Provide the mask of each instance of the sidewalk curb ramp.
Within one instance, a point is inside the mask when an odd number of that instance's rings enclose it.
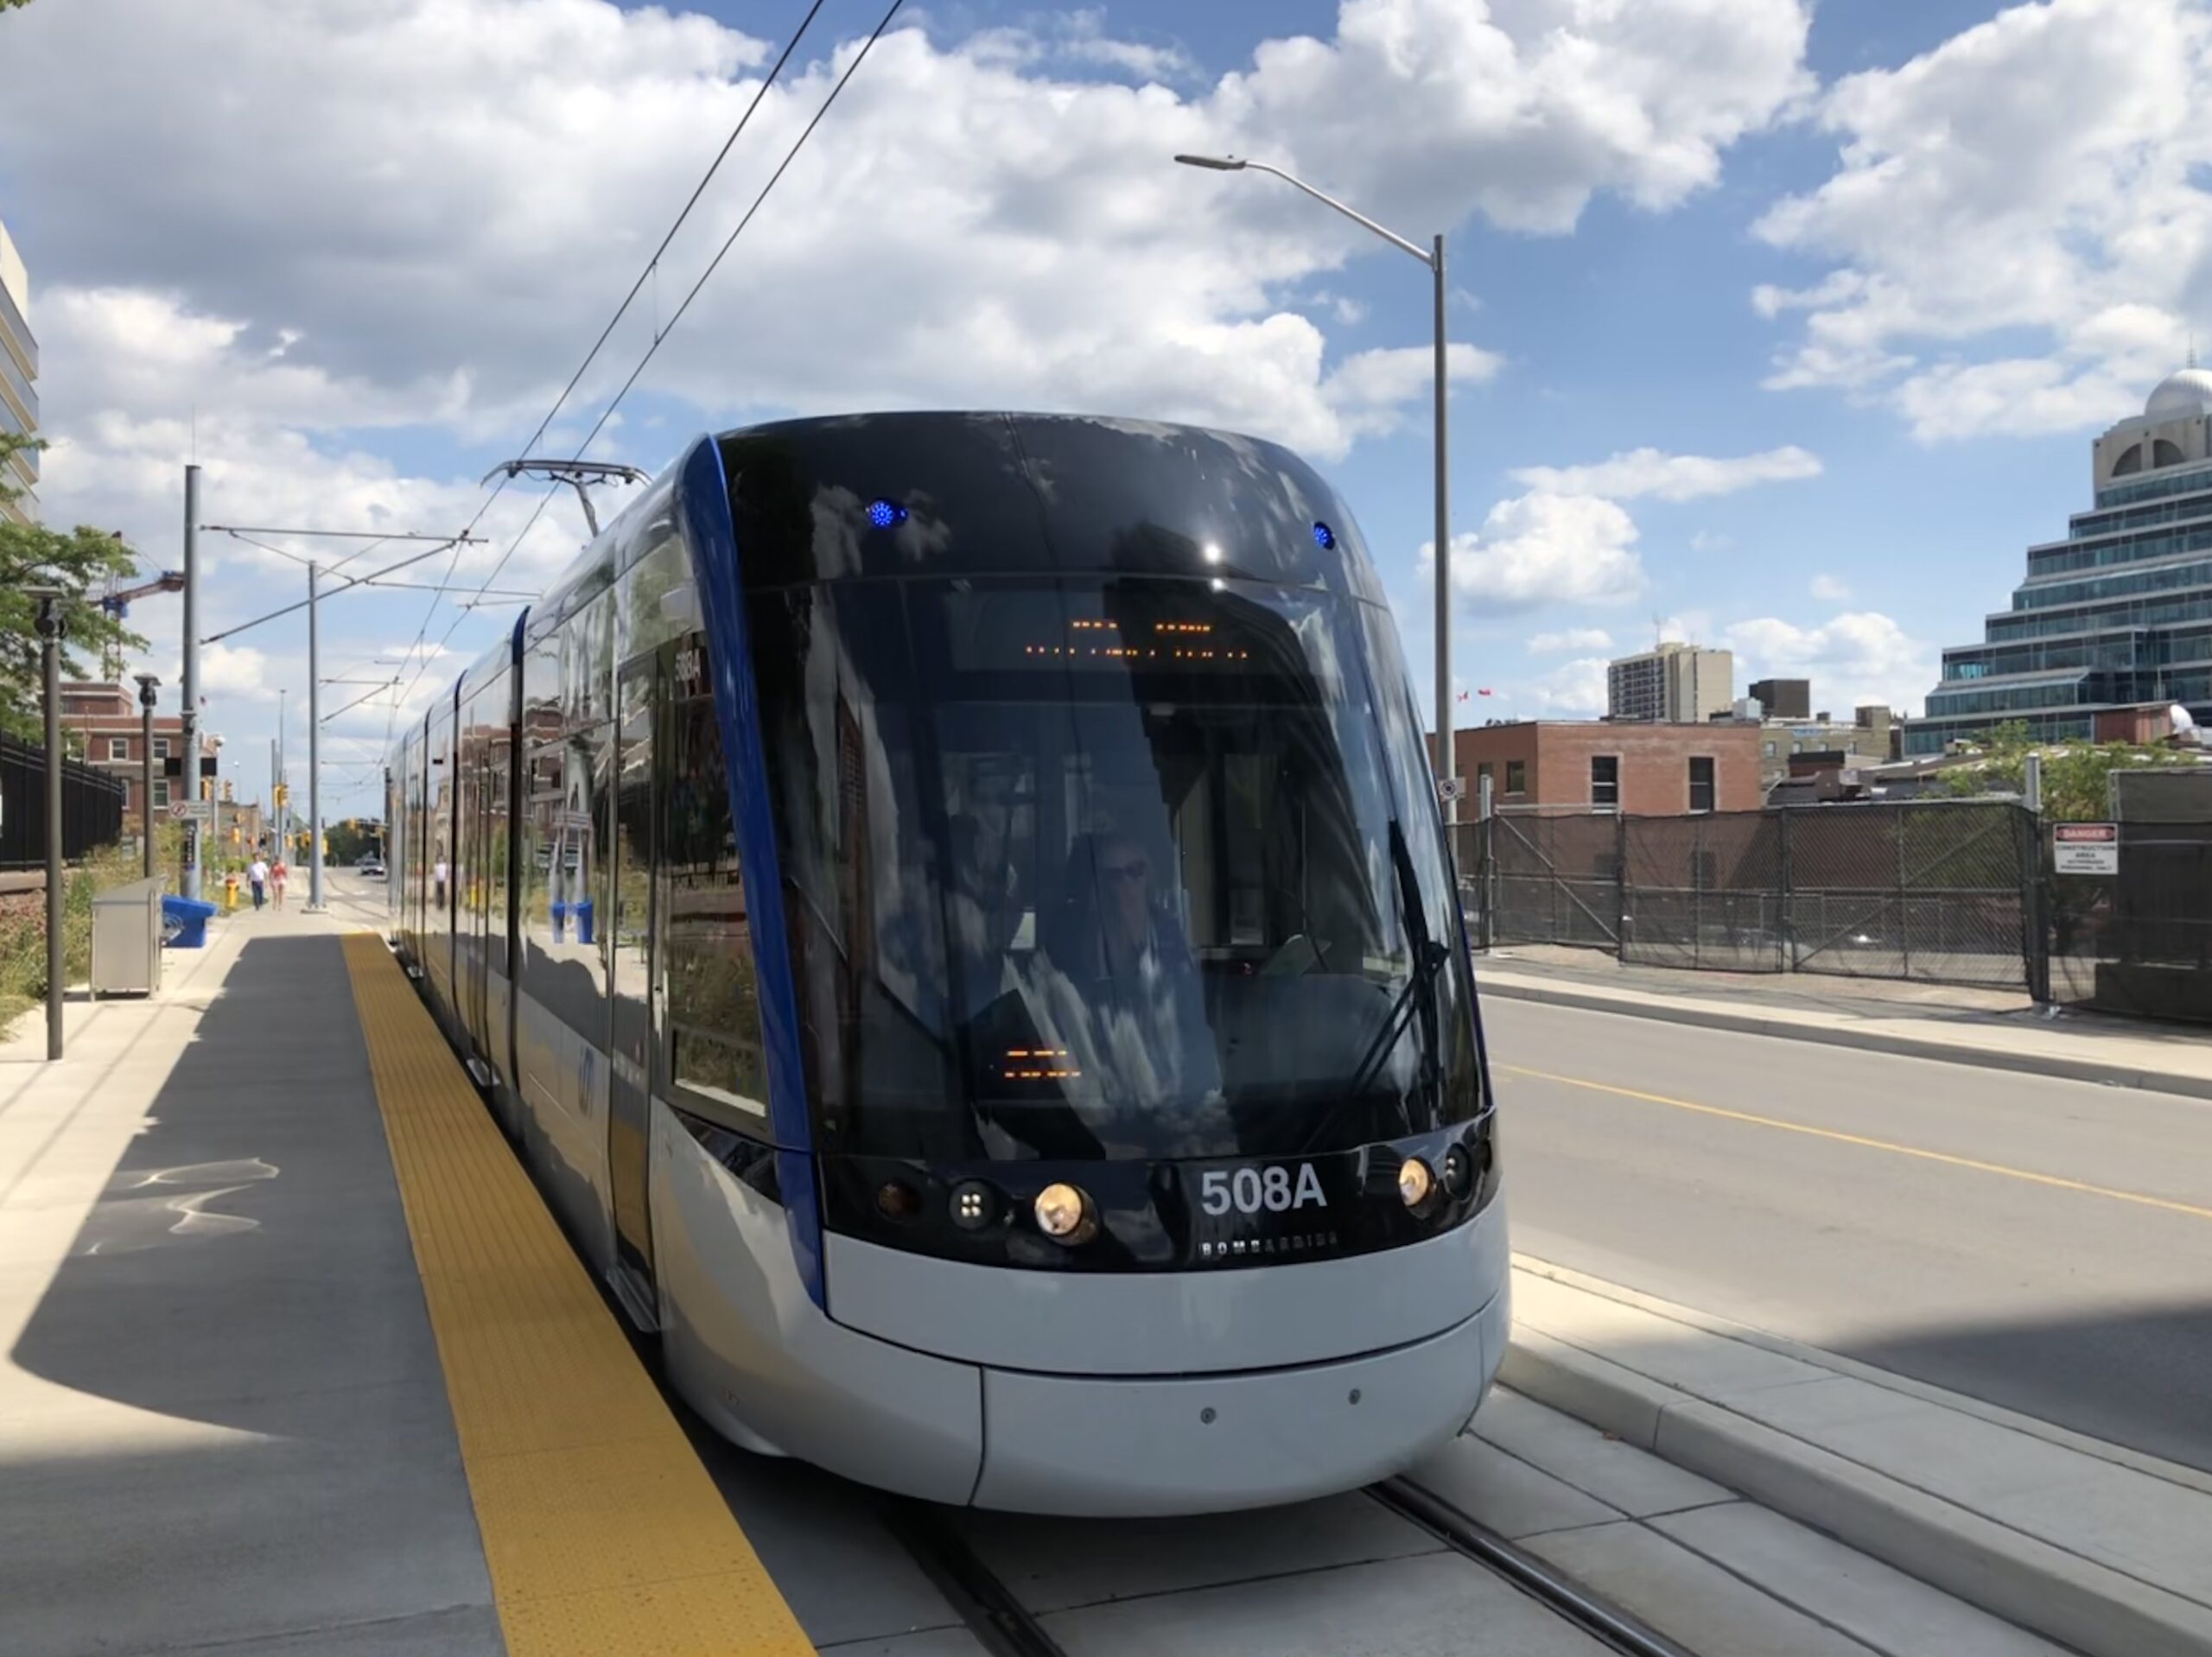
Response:
[[[1658,1000],[1627,994],[1573,988],[1478,970],[1477,983],[1482,995],[1837,1046],[1959,1064],[2212,1099],[2212,1078],[1986,1045],[1916,1038],[1890,1032],[1795,1019],[1678,1000]],[[2002,1039],[2007,1032],[1992,1030],[1993,1038]]]
[[[1997,1616],[2093,1657],[2205,1657],[2212,1652],[2212,1610],[1961,1507],[1803,1440],[1541,1332],[1516,1330],[1497,1377],[1500,1383],[1732,1489]]]

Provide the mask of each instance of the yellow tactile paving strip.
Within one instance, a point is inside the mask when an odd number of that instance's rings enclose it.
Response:
[[[374,1082],[445,1379],[500,1622],[511,1657],[612,1657],[620,1653],[770,1657],[814,1651],[559,1229],[499,1133],[397,963],[373,935],[343,941]]]

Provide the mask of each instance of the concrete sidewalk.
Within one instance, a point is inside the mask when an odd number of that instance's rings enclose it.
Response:
[[[172,952],[156,996],[71,1004],[65,1059],[44,1062],[44,1018],[34,1012],[0,1050],[0,1650],[13,1657],[105,1651],[474,1657],[502,1649],[480,1546],[368,1070],[335,920],[293,910],[222,921],[205,950]]]
[[[2212,1651],[2212,1477],[1537,1261],[1518,1259],[1514,1276],[1516,1334],[1500,1378],[1517,1392],[1605,1429],[2012,1622],[2095,1657],[2202,1657]]]
[[[1477,957],[1477,981],[1481,993],[1506,998],[2056,1077],[2212,1098],[2212,1025],[2202,1029],[2076,1014],[2048,1020],[2016,993],[1817,978],[1678,972],[1628,968],[1587,951],[1503,948]]]

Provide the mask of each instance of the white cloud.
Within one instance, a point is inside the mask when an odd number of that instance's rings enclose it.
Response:
[[[1611,648],[1613,639],[1605,631],[1592,626],[1537,633],[1529,639],[1527,647],[1531,654],[1553,654],[1573,650],[1604,650]]]
[[[1387,433],[1402,424],[1408,403],[1433,395],[1433,352],[1432,346],[1373,349],[1348,357],[1323,380],[1320,389],[1323,402],[1336,414],[1348,434],[1363,435]],[[1484,382],[1497,373],[1502,359],[1495,354],[1462,343],[1446,345],[1446,384],[1461,385]]]
[[[1850,587],[1840,579],[1828,574],[1816,574],[1809,584],[1809,594],[1815,600],[1825,602],[1840,602],[1847,600],[1851,595]]]
[[[943,46],[918,25],[888,34],[653,370],[650,383],[713,411],[944,401],[1111,409],[1248,426],[1331,457],[1354,436],[1325,394],[1322,342],[1309,325],[1273,308],[1272,292],[1378,250],[1369,237],[1262,178],[1222,179],[1173,167],[1176,149],[1262,151],[1328,181],[1384,219],[1449,225],[1476,212],[1522,227],[1563,232],[1600,190],[1663,209],[1714,179],[1725,146],[1765,123],[1802,84],[1800,0],[1649,0],[1630,10],[1567,0],[1346,0],[1334,38],[1265,41],[1249,68],[1187,99],[1166,87],[1057,78],[999,34]],[[429,420],[528,421],[557,386],[747,98],[767,47],[706,17],[579,0],[406,0],[389,5],[245,0],[188,9],[123,0],[105,7],[36,6],[10,22],[10,86],[0,131],[50,287],[168,304],[258,358],[399,401]],[[584,391],[586,403],[622,371],[826,92],[840,63],[801,61],[762,109]],[[180,413],[202,382],[181,363],[139,389]],[[1090,21],[1071,26],[1059,44],[1131,60]]]
[[[1624,601],[1642,590],[1645,577],[1634,547],[1638,533],[1630,516],[1615,503],[1599,498],[1533,492],[1501,502],[1491,508],[1482,531],[1453,536],[1450,584],[1459,600],[1490,613],[1534,608],[1550,603],[1612,603]],[[1425,570],[1433,570],[1433,543],[1421,549],[1420,562]]]
[[[1823,278],[1800,290],[1764,284],[1751,297],[1762,316],[1802,313],[1802,335],[1777,358],[1771,387],[1834,386],[1885,398],[1923,441],[1989,432],[2037,433],[2090,426],[2135,411],[2150,384],[2179,359],[2190,319],[2204,317],[2212,295],[2212,196],[2201,185],[2212,141],[2202,113],[2212,93],[2212,16],[2193,0],[2054,0],[2012,8],[1901,66],[1846,77],[1819,102],[1819,123],[1843,140],[1839,168],[1818,189],[1779,201],[1758,222],[1756,233],[1777,247],[1837,262]],[[1978,358],[1976,345],[1999,338],[2010,354]]]
[[[1173,80],[1187,79],[1196,73],[1198,66],[1179,44],[1159,46],[1109,38],[1104,32],[1104,13],[1096,10],[1079,10],[1067,14],[1062,20],[1058,54],[1071,60],[1109,67],[1146,80]]]
[[[1606,711],[1608,659],[1599,657],[1578,658],[1565,663],[1535,681],[1516,700],[1531,705],[1539,717],[1593,718]]]
[[[1891,617],[1875,612],[1847,612],[1809,628],[1770,616],[1736,623],[1725,629],[1719,642],[1735,651],[1738,677],[1745,682],[1769,676],[1812,679],[1816,706],[1840,713],[1864,703],[1882,703],[1898,708],[1916,708],[1937,677],[1938,652],[1933,646],[1908,635]]]
[[[1264,177],[1221,178],[1173,166],[1176,150],[1266,154],[1398,224],[1567,232],[1599,194],[1662,212],[1713,182],[1728,145],[1769,124],[1806,87],[1804,0],[1344,0],[1332,35],[1265,41],[1242,71],[1193,89],[1179,47],[1111,39],[1096,12],[958,38],[912,23],[887,35],[647,373],[641,390],[667,400],[601,437],[594,453],[655,467],[696,427],[794,410],[950,404],[1103,410],[1205,421],[1280,438],[1325,460],[1409,416],[1428,392],[1425,345],[1342,355],[1293,303],[1356,259],[1402,257]],[[149,548],[174,547],[178,467],[197,452],[211,515],[260,521],[457,527],[482,496],[449,446],[511,446],[532,428],[757,87],[771,45],[705,16],[589,0],[226,0],[198,6],[36,4],[9,18],[0,137],[18,233],[30,227],[49,433],[48,513],[124,527]],[[794,60],[563,418],[572,442],[701,270],[856,48],[819,37]],[[209,625],[239,619],[288,576],[280,560],[210,544]],[[397,595],[334,603],[325,625],[331,653],[416,630]],[[1571,568],[1503,519],[1477,562],[1533,592]],[[574,509],[556,501],[501,582],[533,587],[574,549]],[[533,495],[510,490],[461,568],[484,569],[520,527]],[[1634,554],[1586,507],[1583,543],[1611,580],[1634,572]],[[1460,342],[1451,357],[1457,380],[1496,374],[1495,355]]]
[[[1798,479],[1819,475],[1822,468],[1817,457],[1799,447],[1788,446],[1732,460],[1667,454],[1649,447],[1613,454],[1603,462],[1565,467],[1532,467],[1516,469],[1510,475],[1532,489],[1561,494],[1605,496],[1617,500],[1648,497],[1672,502],[1732,493],[1764,482]]]

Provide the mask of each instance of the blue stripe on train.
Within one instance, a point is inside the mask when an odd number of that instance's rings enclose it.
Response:
[[[718,444],[709,436],[698,440],[681,464],[677,491],[677,512],[687,538],[708,644],[717,719],[728,762],[727,774],[756,969],[765,1053],[771,1132],[778,1152],[778,1175],[795,1263],[812,1299],[826,1309],[820,1211],[813,1171],[811,1128],[798,1038],[798,1022],[757,699],[728,483]]]

